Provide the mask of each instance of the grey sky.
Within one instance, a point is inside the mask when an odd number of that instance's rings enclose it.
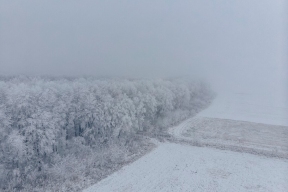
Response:
[[[287,5],[285,0],[222,0],[174,1],[170,0],[148,1],[95,1],[66,1],[46,0],[8,1],[0,0],[0,74],[59,75],[86,75],[109,76],[154,77],[179,76],[202,76],[220,84],[235,83],[240,86],[251,84],[262,86],[283,82],[288,73],[287,62]]]

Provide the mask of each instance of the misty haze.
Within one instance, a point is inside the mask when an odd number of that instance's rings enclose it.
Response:
[[[121,191],[125,192],[152,191],[270,191],[283,192],[288,191],[288,11],[287,1],[281,0],[185,1],[100,1],[96,0],[70,1],[43,0],[11,1],[0,0],[0,191],[71,191],[100,192]]]

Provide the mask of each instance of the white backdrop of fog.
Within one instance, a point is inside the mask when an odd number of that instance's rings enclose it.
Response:
[[[9,75],[21,74],[36,75],[85,75],[108,76],[149,77],[194,76],[206,78],[215,88],[236,89],[247,89],[263,93],[272,92],[287,98],[287,52],[287,5],[285,0],[236,0],[230,1],[222,0],[166,1],[162,0],[156,1],[94,1],[63,1],[49,0],[8,1],[0,0],[0,74]]]

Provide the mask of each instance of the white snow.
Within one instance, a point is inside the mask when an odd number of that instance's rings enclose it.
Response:
[[[200,191],[273,191],[281,192],[288,191],[288,162],[284,160],[275,159],[258,156],[245,153],[240,153],[208,148],[204,148],[168,143],[164,143],[150,153],[137,161],[115,173],[84,191],[85,192],[145,192]]]
[[[234,151],[238,151],[269,156],[287,158],[288,160],[288,127],[286,126],[271,125],[265,124],[234,120],[223,119],[203,117],[197,116],[198,117],[191,118],[176,126],[168,129],[169,133],[179,140],[187,142],[197,146],[207,146],[215,148],[226,149]]]
[[[229,92],[225,92],[219,93],[209,108],[202,111],[198,116],[217,118],[238,120],[254,122],[267,124],[288,126],[288,98],[287,94],[283,93],[277,93],[269,92],[257,93],[250,91],[242,91],[240,92],[233,91]]]

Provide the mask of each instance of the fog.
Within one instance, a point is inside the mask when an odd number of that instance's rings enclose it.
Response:
[[[217,89],[235,89],[264,90],[263,93],[281,91],[282,96],[287,86],[287,52],[287,5],[285,0],[240,0],[226,1],[222,0],[196,1],[67,1],[43,1],[4,1],[0,2],[0,75],[15,75],[19,74],[34,75],[56,75],[81,76],[85,75],[104,76],[119,76],[156,78],[181,76],[190,77],[198,77],[206,79]]]

